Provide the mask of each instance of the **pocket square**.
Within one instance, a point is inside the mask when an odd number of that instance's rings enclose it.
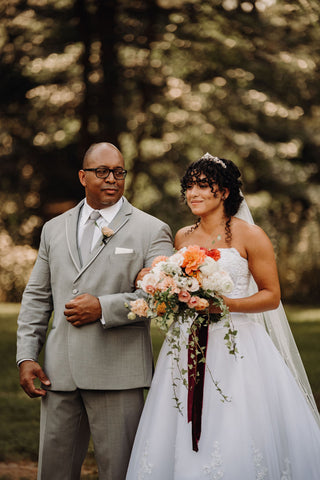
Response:
[[[126,254],[135,252],[132,250],[134,249],[120,247],[116,247],[115,250],[115,254]]]

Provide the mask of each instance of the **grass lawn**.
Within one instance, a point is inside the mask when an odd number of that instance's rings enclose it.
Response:
[[[0,304],[0,351],[1,367],[0,388],[0,462],[4,462],[28,460],[36,461],[37,457],[39,426],[39,413],[40,399],[28,399],[19,385],[18,370],[15,364],[16,321],[19,308],[19,304]],[[288,305],[286,309],[295,338],[303,360],[318,406],[320,408],[320,308]],[[152,326],[152,334],[155,358],[157,358],[163,339],[163,335],[156,328]],[[86,462],[87,467],[94,464],[91,446]],[[92,480],[98,477],[89,474],[82,477],[88,480]],[[10,476],[2,476],[0,471],[0,480],[10,479]]]

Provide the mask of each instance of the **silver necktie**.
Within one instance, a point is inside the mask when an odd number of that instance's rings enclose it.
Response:
[[[81,241],[80,248],[80,252],[82,264],[83,265],[87,262],[91,252],[91,249],[94,232],[96,220],[100,217],[100,213],[97,211],[93,211],[90,215],[89,219],[84,229]]]

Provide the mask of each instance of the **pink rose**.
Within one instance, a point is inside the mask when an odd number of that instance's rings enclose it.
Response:
[[[144,289],[145,292],[151,295],[155,295],[154,294],[156,290],[156,289],[153,285],[149,284],[147,284]]]
[[[200,297],[192,296],[188,302],[188,307],[191,308],[195,308],[198,303],[198,298]]]
[[[183,290],[179,292],[178,298],[180,302],[188,303],[190,301],[191,297],[190,293],[188,292],[189,291]]]

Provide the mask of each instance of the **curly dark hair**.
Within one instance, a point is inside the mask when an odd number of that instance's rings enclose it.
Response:
[[[240,179],[241,173],[237,166],[230,160],[214,157],[207,153],[198,160],[190,164],[181,180],[181,194],[184,201],[186,198],[185,194],[188,187],[194,183],[200,183],[200,176],[203,174],[213,193],[215,195],[214,187],[217,186],[221,192],[225,189],[229,189],[229,195],[224,201],[224,211],[226,219],[226,239],[227,243],[231,243],[231,234],[230,227],[231,217],[236,214],[243,199],[240,190],[242,183]],[[195,229],[199,224],[199,219],[196,224]]]

